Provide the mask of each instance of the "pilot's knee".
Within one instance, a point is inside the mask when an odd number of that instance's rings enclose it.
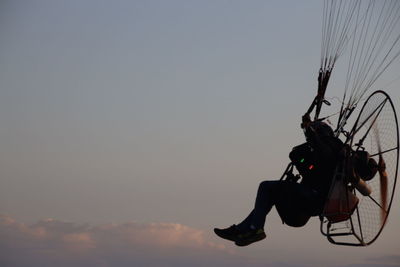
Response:
[[[269,187],[270,189],[271,185],[271,181],[262,181],[259,185],[259,190],[262,191],[268,190]]]

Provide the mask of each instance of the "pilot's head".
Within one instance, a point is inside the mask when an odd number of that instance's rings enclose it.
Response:
[[[333,137],[334,135],[334,133],[332,129],[327,123],[320,121],[312,121],[307,128],[304,128],[305,131],[304,132],[307,140],[312,139],[312,137],[315,133],[316,134],[320,137]]]

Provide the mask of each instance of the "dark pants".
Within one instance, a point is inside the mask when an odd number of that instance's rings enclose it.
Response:
[[[301,214],[305,214],[312,216],[318,215],[323,204],[323,200],[319,194],[314,190],[305,185],[293,182],[276,180],[278,181],[264,181],[260,183],[258,190],[254,208],[247,217],[239,224],[236,226],[241,230],[249,230],[251,225],[254,229],[264,228],[266,216],[275,204],[277,207],[286,207],[278,209],[278,211],[285,209],[284,212],[293,213],[300,212]]]

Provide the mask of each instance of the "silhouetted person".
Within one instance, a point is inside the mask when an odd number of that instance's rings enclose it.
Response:
[[[316,216],[321,214],[340,155],[343,144],[339,139],[335,137],[332,129],[326,123],[319,121],[312,122],[307,114],[305,114],[301,125],[304,130],[307,142],[301,145],[294,147],[289,156],[291,161],[298,171],[302,179],[299,183],[293,179],[266,181],[261,182],[258,189],[254,208],[250,213],[242,222],[224,229],[215,228],[214,231],[219,237],[232,241],[239,246],[245,246],[265,238],[264,226],[266,217],[274,205],[283,221],[285,223],[291,226],[299,227],[305,225],[311,216]]]

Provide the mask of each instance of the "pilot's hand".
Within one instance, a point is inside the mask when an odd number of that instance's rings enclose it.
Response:
[[[310,126],[311,120],[309,113],[307,113],[303,115],[302,118],[301,128],[305,129],[308,128],[309,124]]]

